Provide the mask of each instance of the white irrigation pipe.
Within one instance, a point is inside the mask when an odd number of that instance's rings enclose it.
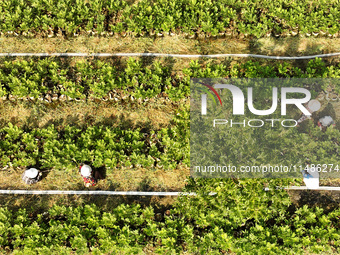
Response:
[[[88,191],[66,190],[0,190],[0,194],[7,194],[12,195],[16,194],[25,195],[115,195],[138,196],[195,196],[198,194],[194,192],[150,192],[128,191],[102,191],[98,190],[92,191]],[[340,187],[321,186],[315,189],[310,189],[305,186],[292,186],[290,187],[277,187],[277,189],[294,190],[317,190],[340,191]],[[212,196],[218,194],[214,192],[210,192],[208,195]],[[272,190],[268,188],[263,189],[266,191]]]
[[[319,187],[314,189],[310,189],[305,186],[294,186],[285,188],[287,190],[325,190],[336,191],[340,191],[340,187],[324,186],[319,186]]]
[[[289,187],[277,187],[277,189],[294,190],[323,190],[336,191],[340,191],[340,187],[324,186],[320,186],[317,188],[312,189],[308,188],[305,186],[293,186]],[[263,190],[268,191],[272,189],[266,188]]]
[[[189,58],[199,58],[203,57],[208,58],[238,57],[245,58],[251,57],[256,58],[272,59],[281,60],[289,60],[310,59],[328,57],[340,56],[340,52],[335,53],[321,54],[316,55],[304,56],[295,56],[291,57],[283,56],[272,56],[253,54],[225,54],[203,55],[197,55],[175,54],[151,53],[91,53],[93,54],[85,53],[0,53],[0,57],[166,57]]]
[[[196,193],[192,192],[150,192],[128,191],[102,191],[98,190],[92,191],[88,191],[66,190],[0,190],[0,194],[17,194],[42,195],[46,194],[51,195],[57,194],[56,195],[62,194],[67,195],[116,195],[149,196],[178,196],[182,195],[187,196],[193,196],[197,195]],[[209,195],[215,195],[216,193],[211,192]]]

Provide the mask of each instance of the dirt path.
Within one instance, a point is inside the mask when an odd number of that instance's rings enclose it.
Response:
[[[291,37],[287,38],[237,39],[224,38],[216,39],[206,39],[202,40],[188,39],[182,36],[168,36],[160,38],[152,38],[148,37],[134,38],[130,37],[122,38],[104,38],[80,36],[80,37],[70,39],[58,38],[36,38],[32,39],[24,38],[13,38],[0,37],[0,53],[17,52],[40,52],[38,53],[67,52],[98,53],[102,52],[111,53],[117,52],[121,53],[132,52],[151,52],[181,54],[208,54],[231,53],[248,53],[285,56],[306,55],[335,52],[340,52],[340,38],[335,38],[331,39],[325,38],[311,38]]]
[[[93,102],[77,102],[36,104],[27,102],[18,102],[14,103],[6,101],[0,103],[0,128],[6,126],[9,122],[20,127],[24,126],[27,128],[41,128],[46,127],[52,124],[56,127],[62,127],[66,125],[76,125],[80,127],[92,125],[107,125],[113,127],[127,128],[131,129],[141,127],[148,127],[154,130],[158,130],[165,127],[168,127],[176,112],[182,105],[188,105],[189,99],[184,99],[177,102],[155,100],[152,102],[148,102],[140,104],[126,105],[114,103],[106,102],[97,103]]]

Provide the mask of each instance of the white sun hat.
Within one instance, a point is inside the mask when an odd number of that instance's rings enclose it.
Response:
[[[31,168],[27,170],[26,169],[25,174],[26,176],[32,179],[36,178],[39,172],[36,168]]]
[[[319,110],[321,108],[321,104],[318,100],[314,99],[315,100],[310,100],[308,104],[308,109],[310,113],[312,113]]]
[[[308,173],[303,175],[304,177],[303,179],[308,189],[315,189],[319,188],[319,173],[315,167],[308,167],[307,172]]]
[[[81,168],[81,175],[85,177],[87,177],[91,176],[92,170],[92,168],[88,165],[83,165]]]
[[[327,116],[324,117],[319,120],[322,125],[322,126],[326,127],[334,123],[334,122],[332,118],[333,117]]]

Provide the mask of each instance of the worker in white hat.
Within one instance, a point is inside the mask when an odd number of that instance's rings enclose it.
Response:
[[[83,177],[84,185],[86,187],[95,186],[96,184],[96,180],[93,176],[93,172],[91,167],[90,166],[85,164],[81,164],[79,168],[79,171],[82,177]]]
[[[315,167],[309,167],[309,165],[308,165],[306,170],[303,170],[302,173],[304,178],[303,179],[305,183],[307,188],[310,189],[315,189],[319,188],[319,173]]]
[[[25,171],[22,176],[22,180],[27,184],[33,184],[41,180],[42,174],[40,171],[35,168],[31,168],[26,170]]]
[[[325,131],[326,128],[332,125],[335,126],[335,122],[331,116],[325,116],[321,118],[320,118],[318,122],[318,126],[321,128],[319,129]]]

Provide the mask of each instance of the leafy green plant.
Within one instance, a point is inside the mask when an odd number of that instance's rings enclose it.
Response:
[[[233,29],[235,32],[260,38],[272,32],[276,35],[283,35],[289,31],[295,30],[305,36],[310,36],[312,32],[324,32],[324,36],[335,35],[339,30],[338,22],[339,18],[339,12],[336,1],[323,1],[321,5],[317,0],[310,3],[302,2],[287,2],[282,0],[277,2],[265,1],[245,1],[241,2],[221,0],[215,1],[191,0],[159,0],[151,2],[144,0],[132,5],[128,1],[122,0],[108,0],[87,2],[75,0],[62,0],[58,1],[40,0],[21,1],[11,0],[5,0],[0,3],[0,32],[10,35],[16,35],[30,36],[30,34],[49,36],[55,35],[55,30],[65,36],[76,36],[80,34],[87,34],[100,36],[107,35],[112,32],[125,34],[130,31],[135,35],[143,35],[147,33],[167,33],[177,31],[191,34],[202,33],[208,36],[216,36],[220,33],[224,33],[228,29]]]

